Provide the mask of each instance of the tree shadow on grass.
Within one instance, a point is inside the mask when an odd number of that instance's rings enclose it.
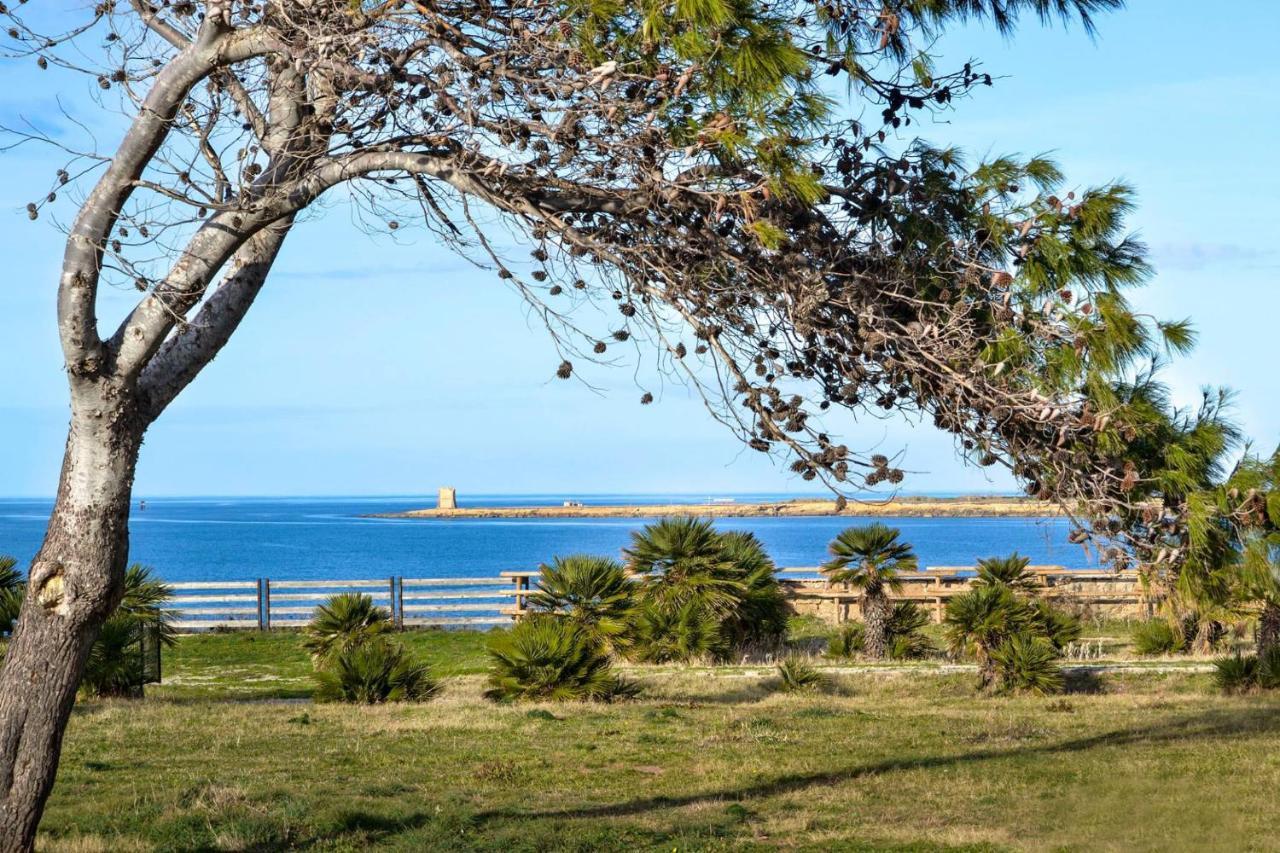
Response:
[[[985,749],[955,754],[889,759],[805,774],[786,774],[748,785],[681,795],[662,795],[576,808],[535,811],[499,810],[478,813],[473,817],[476,825],[507,820],[524,821],[532,819],[585,819],[634,816],[658,810],[797,793],[813,788],[835,785],[891,772],[945,768],[1008,758],[1037,755],[1050,756],[1132,744],[1204,741],[1229,738],[1243,734],[1280,732],[1280,714],[1270,708],[1213,710],[1150,726],[1116,730],[1050,744],[1021,746],[1007,749]]]

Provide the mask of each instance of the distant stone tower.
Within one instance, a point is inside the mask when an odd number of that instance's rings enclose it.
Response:
[[[452,510],[457,509],[456,490],[454,487],[440,487],[438,493],[438,509],[447,510]]]

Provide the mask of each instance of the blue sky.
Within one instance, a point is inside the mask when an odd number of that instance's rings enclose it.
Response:
[[[337,205],[293,234],[270,284],[231,344],[153,428],[144,447],[137,483],[139,495],[421,494],[448,482],[469,493],[742,492],[811,491],[781,466],[741,448],[680,386],[657,388],[658,404],[641,408],[632,368],[590,367],[585,373],[596,390],[551,378],[559,358],[518,297],[490,275],[467,267],[419,233],[375,240],[352,228],[348,211]],[[1150,245],[1159,275],[1135,300],[1154,315],[1192,318],[1200,332],[1200,347],[1168,372],[1179,398],[1191,402],[1203,384],[1227,384],[1239,390],[1238,415],[1261,448],[1269,450],[1280,436],[1280,374],[1270,358],[1280,306],[1280,227],[1273,208],[1280,196],[1280,172],[1271,160],[1280,144],[1280,63],[1274,61],[1280,6],[1269,0],[1242,0],[1220,16],[1193,0],[1131,0],[1128,10],[1102,17],[1095,43],[1074,29],[1026,27],[1010,42],[981,27],[952,32],[942,43],[947,56],[980,59],[1000,80],[923,134],[981,155],[1052,151],[1078,186],[1121,178],[1139,188],[1141,207],[1132,225]],[[54,323],[54,296],[62,241],[47,220],[29,224],[22,207],[45,191],[59,161],[48,152],[25,146],[0,157],[0,496],[53,494],[68,410]],[[852,446],[903,452],[913,491],[999,491],[1010,483],[956,463],[950,438],[900,421],[859,423],[847,418],[828,424]],[[92,117],[89,83],[0,60],[0,121],[53,121],[59,98],[72,115]],[[101,314],[110,319],[127,307],[128,294],[109,293]]]

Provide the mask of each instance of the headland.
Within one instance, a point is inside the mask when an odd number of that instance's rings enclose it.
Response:
[[[591,505],[574,501],[562,506],[485,506],[413,509],[402,512],[374,514],[368,517],[416,519],[577,518],[633,518],[675,516],[725,517],[810,517],[833,516],[866,517],[1040,517],[1060,515],[1061,511],[1053,504],[1027,498],[1008,496],[971,496],[954,498],[898,497],[883,501],[850,501],[840,509],[834,499],[803,498],[773,502],[725,502],[616,505]]]

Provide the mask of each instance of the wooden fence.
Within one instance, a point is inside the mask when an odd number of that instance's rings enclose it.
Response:
[[[172,584],[175,594],[169,606],[179,631],[218,629],[274,629],[302,627],[311,617],[317,606],[338,593],[363,593],[388,610],[397,626],[484,627],[506,624],[528,612],[528,596],[536,590],[538,571],[506,571],[487,577],[415,579],[395,576],[377,580],[259,580],[240,582],[197,582]],[[1119,615],[1140,615],[1146,607],[1135,574],[1066,569],[1055,566],[1030,566],[1047,597],[1067,599]],[[827,584],[816,567],[780,568],[783,586],[797,612],[812,614],[836,624],[856,615],[859,592]],[[927,607],[935,619],[940,619],[947,600],[968,589],[972,567],[937,567],[902,575],[904,590],[892,598],[914,601]]]

